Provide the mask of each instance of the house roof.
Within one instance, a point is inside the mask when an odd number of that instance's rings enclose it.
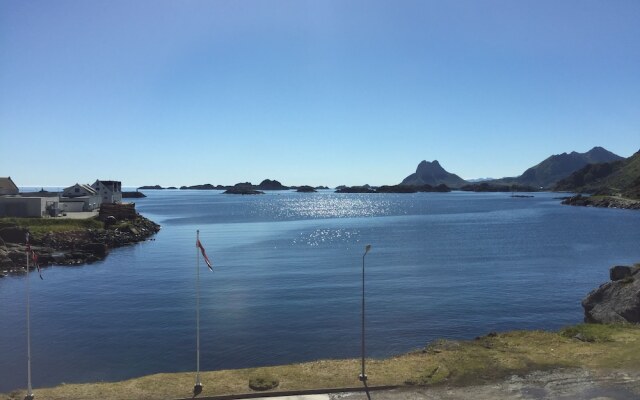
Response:
[[[83,189],[90,194],[92,194],[92,195],[97,193],[97,191],[89,185],[87,184],[79,184],[77,183],[74,185],[64,189],[66,191],[75,187],[79,187]]]
[[[10,177],[0,177],[0,190],[8,190],[17,191],[19,190],[17,186],[15,184]]]

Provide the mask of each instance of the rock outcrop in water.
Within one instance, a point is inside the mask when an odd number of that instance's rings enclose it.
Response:
[[[243,183],[239,183],[233,186],[228,188],[223,194],[230,194],[251,195],[263,194],[265,193],[259,190],[256,190],[255,186],[248,182]]]
[[[180,189],[183,190],[220,190],[226,188],[220,185],[216,186],[208,183],[207,184],[203,184],[188,186],[181,186]]]
[[[633,266],[615,266],[610,269],[610,277],[611,281],[602,285],[597,289],[588,294],[582,302],[585,314],[584,322],[593,323],[640,323],[640,263]]]
[[[159,185],[146,185],[139,187],[136,189],[149,190],[161,190],[165,189],[161,186]]]
[[[257,189],[262,190],[286,190],[290,189],[289,187],[282,185],[279,181],[275,180],[265,179],[257,186]]]

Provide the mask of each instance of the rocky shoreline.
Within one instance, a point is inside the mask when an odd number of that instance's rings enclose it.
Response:
[[[136,213],[135,217],[119,221],[114,218],[105,219],[105,229],[84,229],[62,232],[48,232],[40,235],[36,234],[31,234],[31,249],[36,253],[39,266],[59,265],[72,266],[92,263],[106,258],[110,249],[124,246],[147,240],[160,230],[160,226],[154,222]],[[24,273],[26,268],[26,251],[25,236],[29,229],[18,226],[11,226],[0,229],[0,275]],[[30,271],[36,268],[30,260]]]
[[[583,196],[579,194],[575,196],[564,198],[561,204],[567,205],[578,206],[597,207],[608,208],[629,209],[640,210],[640,200],[634,200],[620,197],[608,196]]]

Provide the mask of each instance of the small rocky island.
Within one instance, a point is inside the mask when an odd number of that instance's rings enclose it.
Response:
[[[228,188],[223,194],[232,194],[249,195],[264,194],[264,192],[256,189],[256,187],[249,182],[239,183],[233,186]]]
[[[62,230],[57,230],[61,225],[70,220],[54,220],[55,224],[48,224],[51,228],[47,230],[47,224],[39,220],[34,219],[33,223],[38,229],[26,227],[19,223],[15,223],[8,219],[0,222],[0,276],[9,273],[22,273],[26,267],[26,246],[25,241],[26,233],[30,232],[31,249],[37,254],[37,258],[39,266],[56,265],[78,265],[102,260],[107,256],[109,249],[140,242],[148,239],[160,230],[160,226],[137,213],[135,209],[135,204],[103,204],[97,217],[67,226]],[[32,263],[30,267],[32,271],[35,267]]]

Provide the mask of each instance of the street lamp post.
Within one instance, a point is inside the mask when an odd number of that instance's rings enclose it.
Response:
[[[196,362],[197,366],[197,370],[195,380],[195,384],[193,389],[194,397],[198,395],[202,392],[203,388],[200,378],[200,289],[199,266],[199,249],[198,244],[200,243],[199,238],[199,230],[197,230],[196,251],[196,320],[196,350],[197,358]]]
[[[367,375],[365,373],[365,257],[371,249],[371,245],[367,244],[365,248],[365,252],[362,258],[362,308],[361,315],[362,319],[361,340],[361,353],[362,357],[361,361],[361,373],[358,379],[366,384],[367,379]]]

